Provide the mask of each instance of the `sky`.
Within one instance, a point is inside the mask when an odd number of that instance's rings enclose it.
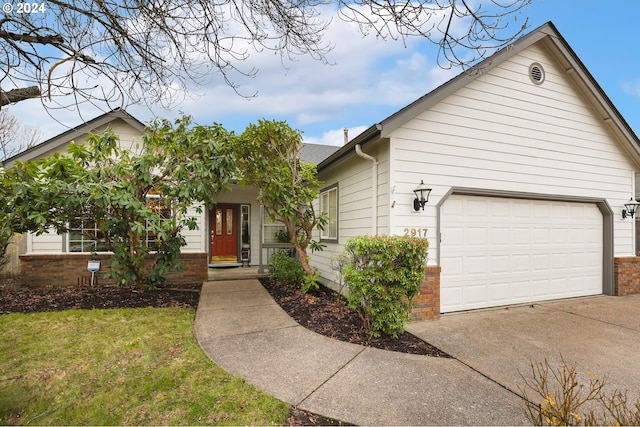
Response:
[[[343,144],[343,128],[349,129],[350,138],[387,117],[458,74],[461,69],[447,70],[439,67],[436,62],[437,48],[427,41],[413,39],[406,43],[361,36],[354,27],[334,18],[325,37],[335,46],[328,56],[330,66],[308,57],[300,57],[284,66],[274,53],[256,55],[246,64],[259,69],[256,78],[238,79],[240,93],[258,94],[254,97],[241,97],[221,79],[214,76],[206,86],[197,87],[187,99],[167,110],[157,106],[129,106],[126,111],[145,123],[156,116],[172,119],[183,113],[191,115],[196,122],[201,124],[220,123],[228,129],[240,132],[249,124],[261,119],[286,120],[292,127],[301,131],[305,142],[338,145]],[[518,19],[529,18],[528,32],[551,20],[637,135],[640,135],[640,35],[638,20],[640,16],[640,0],[533,0]],[[38,100],[29,100],[10,106],[10,110],[21,122],[40,127],[45,140],[102,113],[98,110],[85,110],[81,119],[75,111],[55,111],[55,121],[47,114]]]

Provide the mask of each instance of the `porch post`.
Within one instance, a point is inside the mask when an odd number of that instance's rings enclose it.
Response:
[[[260,224],[259,230],[260,228],[259,237],[259,267],[258,272],[260,273],[264,273],[265,269],[263,263],[263,234],[264,216],[263,207],[260,203],[260,208],[259,212],[260,218],[259,224]]]

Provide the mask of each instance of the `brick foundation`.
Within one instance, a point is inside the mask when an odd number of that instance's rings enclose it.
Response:
[[[87,271],[87,264],[91,258],[90,254],[29,254],[20,256],[20,280],[23,285],[35,287],[50,286],[63,286],[76,285],[80,283],[91,283],[91,273]],[[204,283],[208,278],[208,258],[206,253],[182,253],[180,259],[183,269],[179,272],[170,272],[167,276],[167,284],[176,286],[189,284]],[[112,279],[104,278],[104,274],[110,269],[111,255],[98,255],[96,259],[101,262],[100,271],[95,274],[95,278],[100,285],[116,284]]]
[[[614,295],[621,296],[636,294],[640,294],[640,257],[616,257],[614,260]]]
[[[441,266],[427,266],[425,270],[425,276],[415,301],[415,305],[412,311],[412,318],[414,321],[423,320],[434,320],[440,318],[440,280]]]

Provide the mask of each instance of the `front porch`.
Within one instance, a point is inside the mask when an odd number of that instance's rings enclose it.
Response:
[[[208,270],[208,281],[234,280],[247,279],[256,279],[268,277],[268,272],[264,268],[262,273],[260,266],[240,267],[242,266],[234,266],[230,267],[218,267],[214,268],[210,267]]]
[[[268,277],[268,259],[276,252],[283,250],[289,251],[290,256],[297,256],[293,245],[286,243],[281,243],[277,244],[261,244],[265,255],[264,257],[260,256],[258,265],[245,266],[237,263],[210,263],[208,270],[208,281],[230,280],[243,279],[256,279]]]

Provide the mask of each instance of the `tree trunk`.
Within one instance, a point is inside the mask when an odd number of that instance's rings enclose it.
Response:
[[[295,246],[297,252],[300,259],[301,264],[307,276],[311,276],[315,274],[315,272],[311,266],[309,264],[306,249],[298,245]]]
[[[294,245],[302,266],[307,276],[311,276],[315,274],[315,272],[309,264],[306,249],[308,247],[309,239],[307,238],[304,246],[299,243],[295,228],[290,220],[285,218],[283,221],[291,238],[290,243]]]

